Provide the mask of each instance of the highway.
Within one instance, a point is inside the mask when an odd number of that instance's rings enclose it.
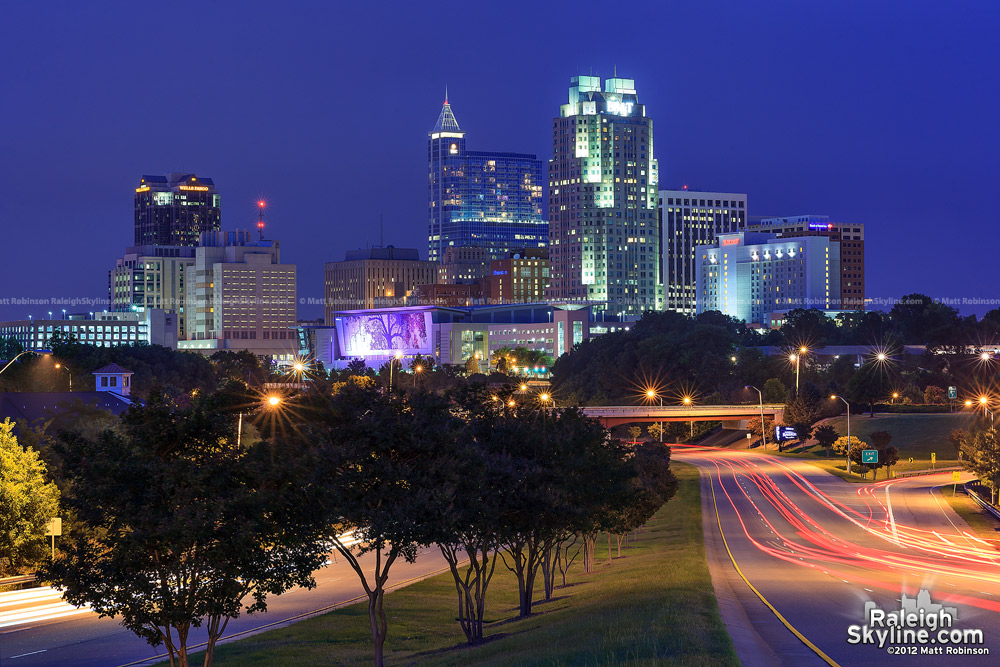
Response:
[[[988,665],[1000,662],[1000,561],[996,540],[980,540],[933,489],[951,481],[951,473],[881,481],[860,485],[848,483],[801,460],[733,450],[674,446],[674,459],[696,465],[701,469],[706,546],[722,614],[744,665],[885,665]],[[925,646],[912,641],[883,644],[848,643],[848,626],[865,624],[865,603],[871,601],[884,611],[900,610],[901,593],[915,598],[921,589],[929,591],[931,602],[955,608],[958,617],[951,629],[982,629],[983,644],[971,644],[962,637],[955,645],[988,649],[989,655],[949,654],[934,630]]]
[[[45,665],[72,665],[76,667],[108,667],[154,663],[164,650],[152,647],[112,619],[98,617],[87,609],[75,609],[60,600],[58,592],[43,587],[22,595],[0,594],[0,664],[4,667],[27,667]],[[265,626],[279,627],[332,605],[346,602],[364,594],[356,572],[341,558],[316,572],[317,586],[310,590],[296,588],[269,600],[267,613],[238,617],[230,622],[223,639],[250,634]],[[388,585],[397,587],[437,572],[446,571],[447,566],[438,548],[422,549],[413,565],[401,560],[393,565]],[[198,629],[192,631],[191,646],[205,641],[205,631]],[[368,554],[360,560],[366,567],[371,567],[375,555]],[[390,622],[387,643],[391,644],[393,629]]]

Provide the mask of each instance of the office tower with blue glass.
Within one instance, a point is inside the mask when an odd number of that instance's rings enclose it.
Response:
[[[466,150],[465,132],[461,130],[446,96],[439,118],[429,135],[428,148],[429,190],[429,224],[428,257],[430,261],[442,261],[447,247],[482,247],[488,249],[490,259],[501,259],[516,249],[546,247],[548,237],[548,226],[542,212],[544,172],[542,162],[533,154],[475,151]]]
[[[590,303],[595,311],[631,320],[646,311],[663,309],[663,290],[660,268],[660,234],[658,216],[658,164],[653,155],[653,126],[644,106],[638,102],[634,80],[614,77],[603,81],[597,76],[572,76],[567,104],[561,106],[559,116],[553,120],[553,157],[549,162],[550,282],[548,297],[556,301]]]

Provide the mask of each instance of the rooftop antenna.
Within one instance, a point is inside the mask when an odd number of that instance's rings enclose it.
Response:
[[[444,104],[449,104],[449,99],[447,83],[446,85]]]
[[[266,206],[266,202],[262,199],[257,202],[259,215],[258,216],[258,221],[257,225],[259,232],[259,239],[264,241],[263,232],[265,224],[263,219],[264,211]]]

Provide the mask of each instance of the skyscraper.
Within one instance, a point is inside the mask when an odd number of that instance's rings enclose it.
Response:
[[[594,310],[629,317],[662,307],[663,291],[660,270],[660,235],[657,215],[658,165],[653,156],[652,120],[646,116],[644,105],[638,103],[634,80],[615,77],[605,80],[603,91],[599,76],[576,76],[571,79],[568,103],[561,106],[559,117],[553,120],[553,156],[549,164],[550,299],[594,303]]]
[[[714,244],[718,234],[742,231],[747,227],[747,194],[694,191],[686,189],[679,190],[660,190],[659,195],[659,217],[662,235],[661,241],[662,259],[661,273],[664,281],[665,309],[692,315],[696,313],[696,279],[695,254],[698,246]]]
[[[197,246],[201,232],[219,231],[221,227],[221,198],[211,178],[199,178],[189,173],[172,173],[167,176],[144,175],[135,191],[135,218],[134,245]]]
[[[536,155],[519,153],[466,151],[465,137],[446,98],[436,124],[429,134],[428,149],[429,189],[429,219],[428,260],[441,261],[446,247],[488,247],[491,260],[502,258],[512,249],[528,247],[543,247],[547,244],[548,228],[542,214],[543,180],[543,165]]]

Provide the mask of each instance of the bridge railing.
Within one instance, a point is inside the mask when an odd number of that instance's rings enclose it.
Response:
[[[712,415],[716,414],[722,416],[734,414],[759,414],[760,405],[721,405],[687,406],[590,406],[582,408],[583,412],[590,416],[619,416],[644,415],[656,416],[685,415]],[[785,406],[781,404],[764,404],[763,409],[765,414],[783,411]]]

